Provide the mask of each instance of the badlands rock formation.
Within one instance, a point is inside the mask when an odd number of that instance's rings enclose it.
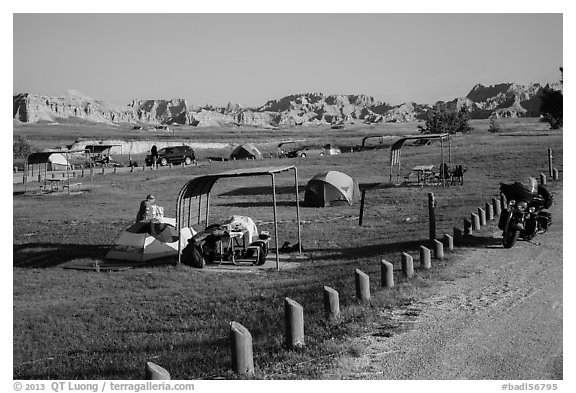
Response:
[[[75,91],[69,91],[63,98],[25,93],[14,95],[13,118],[25,123],[46,122],[56,122],[62,119],[81,119],[86,121],[113,124],[125,123],[142,124],[176,124],[196,126],[244,125],[266,127],[345,123],[360,121],[371,123],[412,121],[424,119],[431,105],[410,102],[394,106],[365,95],[326,95],[319,93],[296,94],[269,101],[259,108],[244,108],[237,104],[230,103],[225,107],[205,106],[201,107],[190,105],[185,99],[159,100],[146,100],[136,99],[125,106],[112,105],[83,95]],[[447,103],[449,107],[458,109],[465,104],[469,108],[472,118],[540,116],[540,97],[544,87],[539,84],[523,85],[504,83],[492,86],[477,85],[464,97],[457,98]],[[549,87],[556,89],[562,89],[557,85]]]

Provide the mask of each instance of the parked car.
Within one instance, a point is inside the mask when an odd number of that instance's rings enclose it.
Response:
[[[190,165],[195,159],[195,155],[194,151],[191,147],[184,145],[180,146],[174,146],[163,148],[158,150],[157,163],[162,166],[165,166],[171,163],[174,164],[179,164],[183,163],[186,165]],[[151,166],[153,164],[153,160],[152,155],[146,155],[145,161],[147,166]]]
[[[329,155],[334,155],[342,153],[339,148],[331,146],[329,143],[322,148],[303,147],[289,152],[285,155],[289,158],[300,157],[315,157]]]

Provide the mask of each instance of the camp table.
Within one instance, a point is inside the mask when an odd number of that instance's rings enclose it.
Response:
[[[231,231],[227,232],[227,236],[222,237],[219,241],[220,255],[220,265],[223,261],[223,256],[225,247],[229,251],[230,255],[230,261],[235,265],[237,264],[235,258],[235,249],[238,248],[246,249],[245,238],[244,236],[246,232],[244,231]],[[240,239],[243,239],[241,244]]]
[[[418,166],[417,166],[412,169],[417,175],[417,180],[418,184],[427,183],[430,179],[434,175],[432,171],[434,165],[420,165]]]

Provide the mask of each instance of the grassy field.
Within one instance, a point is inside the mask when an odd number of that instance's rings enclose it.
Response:
[[[454,274],[472,274],[474,267],[468,271],[446,273],[444,267],[470,247],[484,247],[494,240],[481,232],[429,271],[416,270],[416,278],[407,283],[395,271],[398,284],[392,291],[379,289],[379,262],[383,257],[400,267],[400,251],[413,253],[416,267],[418,245],[427,244],[428,230],[427,192],[433,192],[437,201],[437,234],[449,233],[498,193],[499,183],[548,172],[547,148],[554,149],[554,165],[562,176],[563,132],[551,130],[534,119],[503,120],[501,134],[489,134],[487,121],[473,121],[474,131],[452,138],[452,163],[466,166],[465,185],[428,188],[402,187],[368,191],[363,226],[358,226],[359,205],[301,209],[303,246],[307,257],[298,267],[281,271],[263,270],[248,274],[167,265],[112,272],[80,271],[61,268],[66,262],[100,262],[118,234],[133,221],[141,198],[152,192],[167,216],[174,216],[177,193],[185,182],[199,175],[241,167],[295,164],[299,171],[300,201],[306,184],[314,174],[328,169],[343,171],[363,183],[388,182],[389,149],[378,149],[329,157],[205,163],[196,167],[95,176],[93,189],[79,195],[56,195],[22,194],[23,186],[15,184],[13,202],[13,332],[14,379],[142,379],[145,362],[152,361],[168,369],[174,379],[237,378],[230,370],[228,323],[235,320],[249,329],[253,337],[257,379],[315,379],[345,356],[357,356],[363,349],[348,345],[347,338],[363,331],[377,319],[381,310],[405,306],[417,299],[430,295],[444,281],[454,279]],[[280,139],[303,138],[318,146],[329,142],[342,146],[358,146],[363,136],[375,134],[400,135],[417,133],[416,124],[389,124],[372,126],[356,125],[338,131],[325,127],[267,130],[251,128],[179,129],[175,133],[202,141],[251,141],[271,149]],[[272,201],[269,192],[269,178],[243,179],[216,182],[211,210],[212,222],[234,214],[252,217],[260,230],[272,231]],[[306,348],[297,352],[284,349],[284,297],[298,301],[305,309]],[[288,175],[279,177],[279,242],[296,242],[294,198],[288,190],[294,179]],[[16,126],[13,135],[24,135],[39,146],[51,147],[71,144],[72,125],[62,126]],[[403,167],[441,163],[438,145],[404,147],[402,158]],[[326,284],[340,292],[342,319],[327,322],[323,316],[322,288]],[[373,298],[365,305],[355,300],[353,270],[360,269],[370,274]],[[85,126],[73,136],[114,136],[114,131]],[[549,186],[555,194],[562,191],[560,182]],[[128,132],[122,134],[126,139],[139,137]]]

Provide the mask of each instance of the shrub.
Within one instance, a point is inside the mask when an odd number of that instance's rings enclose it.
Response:
[[[542,93],[541,110],[543,118],[543,121],[549,124],[551,129],[558,129],[563,126],[563,96],[562,92],[546,87]]]
[[[25,158],[29,155],[38,149],[28,140],[24,136],[19,136],[15,142],[13,142],[13,158]]]
[[[492,133],[496,133],[501,132],[501,127],[499,123],[497,121],[495,117],[493,117],[491,118],[490,119],[489,127],[488,131]]]

